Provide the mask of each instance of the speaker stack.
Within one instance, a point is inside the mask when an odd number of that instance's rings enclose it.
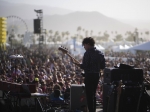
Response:
[[[142,86],[143,80],[143,70],[139,68],[129,69],[110,68],[105,68],[104,72],[104,76],[103,93],[103,112],[147,112],[146,102],[144,102],[144,91]],[[121,81],[121,86],[120,84]]]
[[[39,19],[34,19],[34,33],[39,34],[41,33],[41,20]]]

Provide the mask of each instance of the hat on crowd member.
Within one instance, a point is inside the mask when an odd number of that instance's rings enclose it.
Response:
[[[38,82],[39,82],[39,78],[35,78],[35,81]]]

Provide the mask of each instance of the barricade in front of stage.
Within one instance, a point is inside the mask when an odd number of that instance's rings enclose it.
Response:
[[[68,104],[59,104],[61,108],[57,107],[55,107],[58,103],[59,102],[55,102],[55,106],[54,105],[53,106],[54,102],[49,102],[46,106],[42,104],[41,99],[42,98],[49,97],[49,95],[48,94],[36,93],[36,85],[34,84],[25,84],[13,83],[4,81],[0,81],[0,89],[1,93],[2,93],[0,97],[1,97],[0,101],[4,102],[2,105],[5,106],[3,105],[7,106],[5,108],[6,112],[12,111],[13,112],[24,112],[26,111],[31,112],[35,111],[36,112],[44,112],[56,110],[60,110],[62,107],[62,105],[64,109],[65,108],[67,107],[68,111],[69,109]],[[20,103],[22,103],[26,103],[26,108],[23,107],[25,106]],[[0,103],[1,106],[1,102]]]
[[[23,89],[22,84],[9,82],[5,81],[0,81],[0,90],[4,92],[8,92],[17,93],[24,93],[24,87]],[[27,85],[31,93],[35,93],[36,91],[36,85],[34,84],[24,84]]]
[[[35,93],[36,91],[36,85],[34,84],[25,84],[25,85],[23,84],[15,83],[4,81],[0,81],[0,86],[1,96],[0,94],[1,101],[4,101],[8,103],[9,101],[9,109],[11,106],[11,110],[17,107],[18,105],[21,110],[21,100],[26,99],[32,98],[31,97],[31,93]]]

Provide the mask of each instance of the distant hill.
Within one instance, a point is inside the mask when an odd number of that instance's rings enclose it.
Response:
[[[109,31],[126,32],[124,31],[134,30],[135,28],[127,24],[125,24],[112,18],[107,17],[98,12],[74,12],[69,14],[63,15],[57,15],[45,16],[44,19],[44,27],[47,29],[51,29],[61,31],[71,31],[69,32],[73,33],[77,32],[77,27],[80,26],[82,27],[82,29],[90,31],[93,30],[93,34],[98,34],[98,32]]]
[[[150,30],[150,26],[149,28],[150,24],[150,20],[120,20],[122,19],[118,20],[124,23],[129,24],[133,26],[135,26],[139,29],[144,30],[142,31]]]

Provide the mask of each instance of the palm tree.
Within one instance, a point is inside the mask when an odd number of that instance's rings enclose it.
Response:
[[[91,30],[90,34],[92,37],[93,34],[93,30]]]
[[[52,36],[49,36],[48,40],[46,41],[51,42],[52,40]]]
[[[84,36],[80,35],[80,39],[83,39],[83,37]]]
[[[99,37],[101,33],[102,32],[98,32]]]
[[[103,37],[105,41],[108,41],[109,35],[105,30],[104,35]]]
[[[21,37],[21,45],[23,42],[24,34],[22,34]]]
[[[61,42],[59,41],[61,41],[61,36],[57,36],[57,41]]]
[[[57,39],[56,38],[59,34],[59,32],[57,31],[55,31],[53,40],[54,40],[55,43]]]
[[[140,38],[141,42],[143,42],[143,38]]]
[[[35,46],[36,40],[35,39],[35,35],[33,35],[35,34],[31,35],[32,41]]]
[[[21,38],[24,38],[24,34],[23,35],[22,33]]]
[[[80,33],[82,29],[81,26],[78,26],[77,30],[78,34],[79,37],[80,35]]]
[[[54,35],[55,37],[59,35],[59,31],[56,31]]]
[[[135,41],[135,35],[129,31],[127,32],[128,36],[126,39],[126,41]]]
[[[114,32],[117,34],[117,31]]]
[[[19,39],[21,36],[20,34],[17,35]]]
[[[149,36],[149,31],[146,31],[145,33],[147,36],[148,38]]]
[[[68,37],[70,33],[67,31],[65,32],[67,33],[65,33],[67,37],[67,41],[68,39]]]
[[[116,41],[122,41],[123,40],[123,36],[121,34],[117,34],[116,37]]]
[[[13,46],[13,42],[15,38],[15,35],[14,34],[10,34],[9,37],[9,39],[8,40],[11,45],[11,49]]]
[[[53,30],[49,30],[50,36],[52,36]]]
[[[61,34],[63,39],[64,39],[65,33],[66,32],[62,32]]]
[[[20,44],[22,44],[22,38],[20,34],[17,35],[20,41]],[[20,39],[21,39],[21,40]]]
[[[139,44],[139,33],[137,28],[135,28],[134,35],[135,33],[134,38],[134,40],[136,44]]]
[[[88,30],[86,30],[85,33],[85,37],[88,37]]]

